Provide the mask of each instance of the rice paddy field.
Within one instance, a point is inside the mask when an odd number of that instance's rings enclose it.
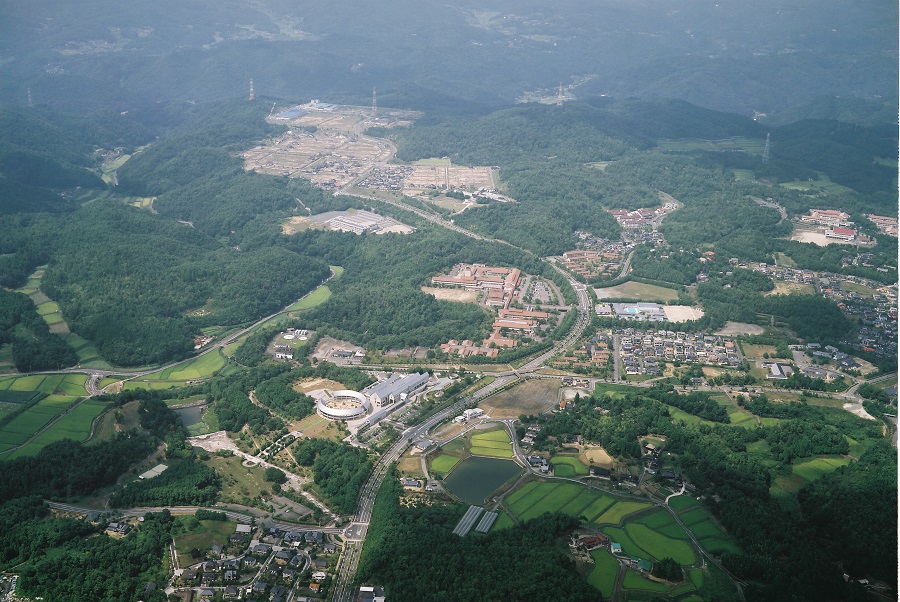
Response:
[[[498,458],[512,458],[513,455],[511,441],[508,434],[505,429],[485,432],[474,431],[468,436],[469,442],[469,452],[473,455],[487,456]]]
[[[566,483],[533,481],[526,484],[506,498],[507,505],[511,512],[521,520],[527,520],[548,512],[560,511],[575,517],[582,517],[585,522],[591,522],[599,526],[604,524],[617,525],[628,515],[650,507],[650,503],[623,500],[602,492],[574,483]]]
[[[732,538],[720,528],[706,510],[694,499],[687,496],[678,496],[670,500],[670,506],[679,511],[679,518],[694,535],[702,547],[711,553],[718,555],[725,552],[734,553],[740,553],[741,551]]]
[[[446,454],[440,454],[431,461],[430,471],[435,473],[446,474],[459,463],[460,459],[459,457],[453,456]]]
[[[594,568],[588,577],[588,582],[600,591],[604,599],[611,599],[613,594],[618,568],[618,563],[615,558],[603,549],[592,550],[591,555],[594,560],[595,564]]]

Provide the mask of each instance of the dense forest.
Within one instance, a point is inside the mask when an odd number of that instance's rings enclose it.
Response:
[[[577,575],[560,539],[577,524],[567,515],[546,515],[524,524],[484,536],[472,534],[461,539],[450,534],[465,510],[462,505],[401,505],[399,499],[402,490],[397,479],[388,475],[378,493],[371,523],[357,574],[363,582],[375,582],[385,584],[387,598],[400,601],[501,600],[523,600],[548,599],[574,601],[595,601],[601,599],[597,591]]]
[[[311,467],[316,488],[334,508],[339,513],[351,514],[356,511],[360,493],[372,470],[372,463],[366,450],[349,445],[323,439],[303,438],[294,444],[291,449],[294,456],[301,466]]]

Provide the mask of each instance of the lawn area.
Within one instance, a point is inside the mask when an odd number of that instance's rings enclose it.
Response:
[[[743,409],[736,409],[728,413],[728,415],[732,425],[750,429],[757,427],[757,417]]]
[[[191,559],[190,551],[195,548],[205,553],[210,550],[213,545],[227,546],[229,537],[235,532],[236,522],[228,521],[220,521],[204,520],[192,531],[177,535],[174,540],[180,566],[189,566],[197,562]],[[184,525],[189,516],[180,519]]]
[[[662,302],[678,300],[678,291],[674,289],[648,284],[629,281],[614,287],[594,289],[598,299],[624,299],[636,301],[653,302],[661,301]]]
[[[588,467],[581,462],[578,457],[569,455],[556,455],[549,461],[553,466],[554,474],[561,476],[565,476],[569,477],[579,475],[587,475],[589,471]],[[564,471],[568,474],[563,474]],[[569,470],[563,470],[567,468]]]
[[[618,569],[618,562],[606,550],[598,549],[591,552],[591,555],[595,562],[594,568],[588,576],[588,582],[600,591],[604,599],[611,599]]]
[[[328,439],[336,441],[343,439],[346,435],[337,430],[337,426],[334,422],[326,420],[317,414],[312,414],[299,422],[294,424],[295,428],[303,433],[305,437]]]
[[[665,584],[649,580],[632,571],[627,571],[624,578],[623,587],[626,589],[646,590],[654,592],[667,592],[669,588]]]
[[[775,345],[762,345],[745,343],[741,343],[741,348],[745,356],[749,359],[755,359],[759,360],[764,359],[764,354],[768,354],[770,357],[774,357],[777,352]]]
[[[441,454],[434,458],[431,463],[430,470],[434,472],[446,474],[460,461],[460,458],[446,454]]]
[[[714,426],[718,424],[718,423],[700,418],[675,407],[666,405],[673,420],[678,420],[682,421],[689,426],[701,425]]]
[[[261,466],[248,467],[242,466],[242,459],[239,455],[226,457],[210,454],[209,459],[203,462],[214,469],[220,475],[222,482],[222,491],[220,495],[220,501],[227,503],[247,503],[259,495],[261,491],[271,491],[272,484],[263,480],[264,470]]]
[[[648,553],[655,561],[666,557],[670,557],[683,566],[687,566],[696,562],[696,557],[690,545],[685,541],[670,538],[642,524],[636,523],[630,523],[625,526],[625,530],[633,542]]]
[[[321,285],[310,293],[287,308],[287,311],[299,311],[313,308],[327,301],[333,293],[327,285]]]
[[[622,501],[620,500],[592,521],[597,524],[607,524],[616,525],[620,523],[624,517],[637,511],[649,507],[651,504],[644,502]]]

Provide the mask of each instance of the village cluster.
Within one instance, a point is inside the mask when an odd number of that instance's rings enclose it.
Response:
[[[620,356],[626,375],[660,375],[660,362],[679,362],[687,364],[699,364],[736,367],[743,361],[738,347],[731,338],[715,335],[667,331],[645,332],[636,332],[631,328],[613,330],[614,334],[620,334]]]

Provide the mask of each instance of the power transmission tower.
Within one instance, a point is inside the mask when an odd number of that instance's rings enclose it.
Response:
[[[762,161],[764,164],[768,164],[770,155],[770,133],[767,133],[765,145],[762,157]]]
[[[253,101],[255,100],[255,94],[253,82],[253,80],[251,77],[250,81],[249,92],[249,96],[248,100],[252,102]]]
[[[33,103],[31,88],[29,86],[27,89],[27,106],[30,108],[34,106]]]
[[[376,86],[373,85],[372,102],[372,118],[376,118],[377,116],[377,101]]]
[[[559,85],[556,104],[558,106],[562,106],[563,104],[563,86],[561,81]]]

